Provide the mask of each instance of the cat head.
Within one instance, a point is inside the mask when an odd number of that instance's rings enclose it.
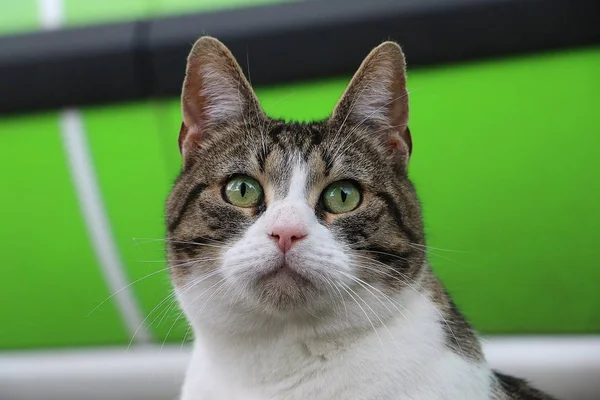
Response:
[[[420,272],[424,263],[423,230],[419,202],[406,173],[412,146],[408,123],[408,101],[404,56],[398,44],[386,42],[374,49],[364,61],[329,118],[315,123],[290,123],[265,116],[249,83],[229,50],[215,38],[203,37],[196,42],[189,56],[182,96],[183,119],[179,139],[184,166],[167,202],[168,259],[173,282],[183,308],[193,323],[206,313],[249,316],[263,315],[273,319],[306,318],[316,315],[334,315],[344,308],[351,313],[361,304],[381,308],[381,298],[405,290]]]

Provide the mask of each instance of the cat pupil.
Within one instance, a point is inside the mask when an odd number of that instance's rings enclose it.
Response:
[[[246,189],[246,183],[242,182],[240,188],[241,196],[244,197],[245,197]]]
[[[341,190],[341,198],[342,202],[345,202],[347,197],[347,192],[343,190]]]

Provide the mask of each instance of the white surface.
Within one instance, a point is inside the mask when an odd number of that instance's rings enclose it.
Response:
[[[489,362],[497,370],[527,379],[536,386],[564,400],[600,400],[600,336],[573,336],[571,337],[490,337],[484,340],[484,351]]]
[[[132,347],[127,353],[125,348],[98,349],[92,350],[0,353],[0,400],[165,400],[176,399],[188,359],[189,348],[176,346],[161,348],[153,346]],[[529,379],[539,387],[565,400],[598,400],[600,391],[600,336],[577,336],[569,337],[489,337],[485,339],[484,350],[488,359],[494,368]]]

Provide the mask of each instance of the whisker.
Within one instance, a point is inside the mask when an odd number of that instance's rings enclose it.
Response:
[[[446,260],[454,263],[458,263],[457,261],[446,257],[439,254],[429,249],[432,249],[427,247],[420,248],[422,247],[416,247],[415,248],[414,243],[408,242],[407,245],[412,248],[421,252],[426,255],[431,254],[435,256]]]
[[[146,317],[142,321],[132,336],[127,348],[126,352],[128,352],[132,344],[135,337],[141,328],[152,314],[166,301],[167,301],[175,294],[173,294],[166,297],[154,307]],[[198,278],[193,280],[184,286],[190,288],[206,279],[207,279],[215,274],[217,274],[221,271],[216,270],[208,274],[203,275]]]
[[[334,285],[333,281],[329,278],[328,277],[324,277],[327,283],[334,291],[334,296],[336,292],[339,294],[340,303],[344,306],[344,308],[346,316],[346,320],[349,321],[349,317],[347,307],[345,303],[344,298],[341,292],[337,286],[338,285]],[[338,306],[338,313],[339,311],[339,304]]]
[[[365,281],[361,279],[345,273],[342,271],[338,271],[346,275],[351,279],[360,285],[375,297],[388,311],[392,315],[394,314],[381,299],[374,294],[369,288],[370,288],[381,294],[386,300],[388,300],[409,324],[411,324],[410,319],[406,317],[406,315],[402,312],[398,306],[402,307],[407,312],[406,308],[394,300],[382,291],[379,289],[371,285]]]
[[[180,313],[168,330],[161,346],[161,352],[172,330],[184,314],[185,313]],[[204,295],[204,294],[215,286],[224,281],[228,278],[224,277],[216,283],[212,285],[212,286],[205,290],[192,301],[192,305],[198,299]],[[196,316],[197,317],[199,313],[197,313]],[[213,271],[216,272],[221,272],[219,271]]]
[[[158,270],[148,274],[128,284],[122,288],[113,293],[108,297],[101,302],[90,311],[85,317],[89,317],[91,314],[108,301],[122,291],[145,279],[167,271],[174,268],[190,265],[200,262],[207,261],[219,260],[215,258],[211,259],[207,258],[203,259],[190,260],[179,264],[175,264]],[[165,262],[163,260],[156,262]],[[139,262],[144,262],[143,260]]]
[[[379,251],[362,249],[355,249],[355,251],[359,252],[363,252],[370,253],[379,254],[388,256],[402,260],[406,261],[409,258],[399,256],[399,255],[391,253]]]
[[[164,238],[136,238],[132,238],[135,242],[139,244],[141,240],[143,244],[147,243],[162,242],[179,242],[189,244],[196,244],[195,242],[189,241],[184,241],[168,237]],[[227,244],[225,241],[207,237],[198,236],[198,238],[216,243]]]
[[[345,291],[353,300],[364,314],[376,335],[383,349],[383,343],[379,334],[375,326],[365,310],[356,299],[350,292],[352,289],[347,285],[342,282],[339,282],[340,286],[339,287]]]
[[[227,248],[226,246],[222,245],[213,244],[207,243],[201,243],[192,241],[170,240],[169,243],[182,244],[192,245],[195,246],[206,247],[221,248],[219,249]]]
[[[160,319],[156,325],[157,328],[162,324],[164,320],[178,304],[176,297],[176,295],[173,291],[168,297],[169,304],[160,312],[156,315],[149,325],[150,327],[154,325],[158,318],[160,318]]]
[[[409,288],[424,299],[434,310],[451,333],[459,348],[459,349],[463,355],[465,354],[454,332],[446,319],[440,311],[435,303],[431,301],[429,297],[423,294],[422,291],[429,292],[418,282],[412,279],[412,283],[418,286],[422,290],[418,290],[408,281],[403,281],[396,277],[384,271],[373,268],[372,271],[381,273],[392,278],[397,280],[402,283],[406,284],[408,288]],[[389,266],[376,260],[370,260],[377,263],[389,269]],[[356,264],[356,266],[368,269],[370,269],[362,264]],[[402,276],[405,276],[399,271],[395,271]]]
[[[186,341],[188,336],[191,331],[191,326],[188,326],[188,327],[183,337],[180,348],[182,349]]]
[[[460,250],[443,248],[435,247],[428,245],[418,244],[420,243],[409,242],[408,245],[422,248],[427,249],[431,249],[448,252],[463,253],[471,253],[468,251]]]
[[[164,272],[167,269],[160,269],[160,270],[153,272],[142,277],[128,284],[122,288],[113,293],[108,297],[93,308],[84,318],[88,318],[91,314],[108,301],[118,294],[124,290],[125,290],[135,284],[147,278]]]

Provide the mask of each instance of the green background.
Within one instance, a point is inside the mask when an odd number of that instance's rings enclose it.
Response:
[[[410,171],[423,203],[432,264],[470,320],[484,333],[600,333],[600,279],[598,233],[600,228],[599,137],[598,110],[600,87],[600,47],[559,53],[425,70],[408,70],[414,150]],[[83,224],[60,135],[58,113],[1,118],[0,122],[0,219],[0,249],[3,259],[0,289],[0,348],[9,349],[33,347],[129,343],[129,338],[112,300],[88,314],[109,295]],[[179,167],[177,137],[181,118],[177,99],[83,109],[83,117],[102,196],[130,282],[164,268],[163,227],[163,203]],[[257,89],[264,108],[273,116],[304,120],[324,117],[330,112],[350,77]],[[146,315],[154,310],[147,321],[156,341],[181,342],[187,329],[169,300],[155,308],[170,292],[167,273],[161,271],[131,286]]]

